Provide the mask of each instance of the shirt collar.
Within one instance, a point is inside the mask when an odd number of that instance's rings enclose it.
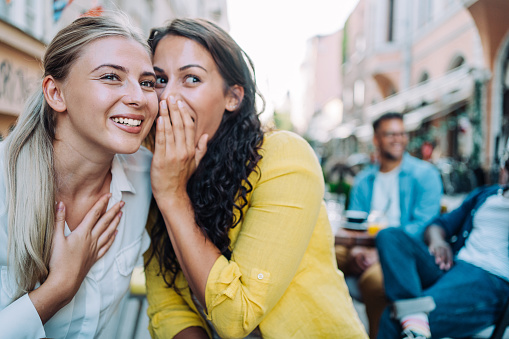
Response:
[[[400,165],[401,172],[412,172],[413,169],[409,162],[410,153],[406,152],[403,154],[403,158],[402,161]]]
[[[114,156],[112,163],[111,170],[112,176],[110,188],[110,193],[112,193],[112,199],[108,204],[108,209],[116,202],[120,201],[122,197],[122,192],[130,192],[135,194],[136,192],[133,186],[127,176],[125,172],[125,168],[127,165],[124,159],[122,159],[118,154]],[[71,232],[66,221],[64,232],[65,236],[71,235]]]
[[[408,164],[410,155],[409,153],[405,151],[402,158],[400,165],[398,165],[400,174],[401,173],[412,172],[412,170],[411,165]],[[379,171],[380,169],[380,163],[376,162],[378,163],[376,163],[370,167],[370,175],[374,180],[374,178]]]
[[[125,173],[125,169],[126,165],[125,160],[121,158],[121,156],[117,154],[114,158],[112,164],[111,170],[112,176],[112,192],[114,195],[117,191],[120,192],[130,192],[134,194],[136,193],[135,189]]]

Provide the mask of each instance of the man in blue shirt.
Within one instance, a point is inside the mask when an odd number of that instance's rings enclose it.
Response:
[[[393,302],[393,306],[387,308],[381,320],[379,338],[398,338],[400,333],[402,338],[437,338],[448,337],[461,338],[470,337],[489,325],[494,324],[503,312],[509,295],[509,263],[508,259],[509,231],[507,220],[509,213],[509,185],[498,185],[479,187],[469,194],[458,208],[433,220],[425,230],[424,239],[411,238],[399,229],[389,229],[381,231],[376,239],[384,275],[387,297]],[[506,150],[503,160],[503,178],[507,179],[509,168],[509,150]]]
[[[367,168],[357,175],[354,185],[350,193],[348,210],[357,210],[369,213],[375,212],[382,216],[389,227],[399,227],[412,237],[422,237],[425,226],[435,217],[439,214],[442,191],[442,184],[438,170],[431,164],[411,156],[406,151],[408,136],[405,131],[402,114],[390,112],[380,116],[373,124],[374,133],[373,142],[378,152],[378,163]],[[370,337],[375,339],[377,332],[379,319],[386,305],[382,274],[377,252],[374,248],[355,247],[348,249],[341,246],[336,246],[336,254],[339,268],[347,275],[359,276],[358,283],[362,298],[366,306],[370,329]]]

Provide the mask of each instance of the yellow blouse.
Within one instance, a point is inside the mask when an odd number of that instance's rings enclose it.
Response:
[[[214,325],[216,331],[222,338],[241,338],[246,336],[258,326],[263,338],[368,338],[355,310],[342,274],[337,268],[333,247],[333,236],[323,201],[324,186],[322,172],[313,150],[305,140],[293,133],[285,131],[266,133],[262,149],[263,158],[259,163],[259,174],[253,172],[249,179],[253,186],[242,223],[230,230],[232,256],[230,261],[223,256],[216,261],[208,277],[206,288],[207,317]],[[152,260],[146,271],[150,321],[149,330],[153,338],[171,338],[187,327],[198,326],[205,328],[210,336],[210,330],[192,300],[190,290],[182,273],[178,274],[176,281],[181,295],[166,286],[158,271],[157,260]]]

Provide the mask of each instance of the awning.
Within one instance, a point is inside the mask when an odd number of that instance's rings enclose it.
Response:
[[[414,109],[404,114],[404,122],[406,131],[413,131],[419,128],[425,121],[449,114],[452,111],[465,104],[472,96],[474,83],[473,76],[466,67],[451,72],[440,78],[397,94],[377,104],[368,107],[368,115],[371,121],[373,121],[384,113],[392,111],[397,112],[401,112],[410,107],[419,105],[418,103],[428,102],[429,104]],[[372,137],[373,133],[371,124],[365,124],[356,128],[354,134],[362,141],[367,141]]]
[[[433,105],[428,105],[412,111],[404,115],[404,120],[405,130],[408,132],[413,131],[419,128],[424,121],[439,112],[438,104],[431,104]]]
[[[428,81],[398,93],[376,104],[367,107],[366,112],[369,122],[373,121],[386,112],[403,112],[420,106],[424,103],[431,105],[438,104],[437,110],[445,109],[449,106],[466,99],[472,94],[474,81],[471,69],[467,67],[461,67],[450,72],[439,78]]]
[[[423,122],[443,116],[448,114],[467,102],[471,97],[473,90],[473,81],[466,84],[459,89],[455,91],[443,94],[439,100],[429,105],[424,106],[404,114],[404,119],[405,129],[408,131],[413,131],[419,128]]]
[[[366,142],[370,140],[372,138],[373,134],[373,128],[371,124],[366,124],[359,126],[356,128],[354,133],[358,140],[362,142]]]
[[[333,139],[345,139],[352,135],[355,129],[354,125],[350,123],[342,123],[331,131],[329,136]]]

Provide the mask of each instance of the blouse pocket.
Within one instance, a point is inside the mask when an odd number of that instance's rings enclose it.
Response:
[[[114,302],[119,302],[124,296],[126,292],[128,292],[131,280],[131,275],[141,255],[141,249],[143,242],[143,237],[141,236],[133,242],[122,249],[116,254],[114,268],[115,272],[113,280],[114,282],[113,286],[111,286],[113,295]]]
[[[118,270],[121,275],[126,276],[130,276],[138,260],[141,256],[141,249],[142,245],[143,235],[128,245],[117,253],[115,259],[116,265]]]

